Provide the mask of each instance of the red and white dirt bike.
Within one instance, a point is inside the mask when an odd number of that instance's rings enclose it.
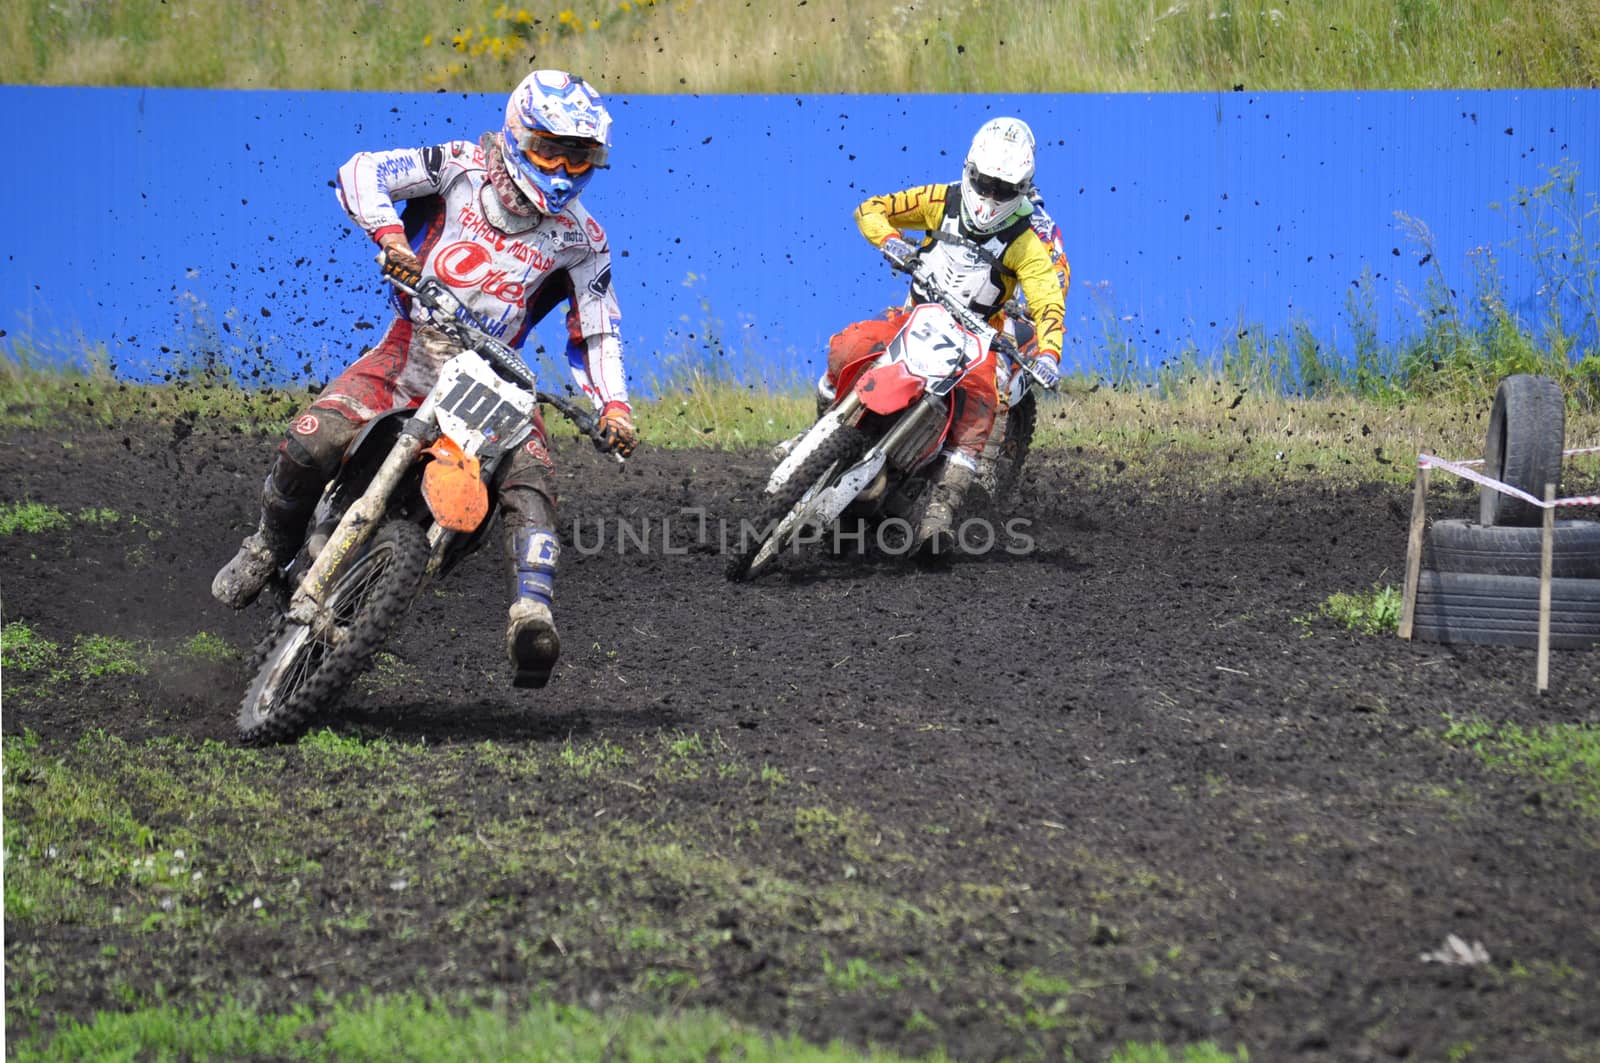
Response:
[[[917,525],[927,494],[927,476],[941,452],[952,423],[951,396],[957,385],[991,356],[1007,359],[999,376],[1010,390],[1010,406],[995,467],[980,474],[980,486],[996,501],[1014,486],[1032,436],[1035,420],[1035,371],[1013,341],[957,299],[943,292],[934,276],[918,262],[910,269],[917,290],[930,298],[916,306],[880,356],[847,366],[836,383],[836,399],[813,426],[795,442],[769,477],[755,525],[745,525],[733,547],[725,574],[732,581],[748,580],[767,568],[788,548],[815,542],[843,516],[875,521],[898,518],[908,529]]]
[[[247,667],[251,677],[238,714],[238,736],[248,744],[296,738],[320,712],[332,707],[409,608],[423,581],[441,577],[482,543],[500,506],[493,472],[530,437],[538,404],[552,405],[600,446],[606,441],[594,418],[560,396],[539,391],[534,373],[439,283],[386,264],[385,278],[433,312],[433,323],[463,348],[441,368],[436,384],[417,409],[395,409],[372,420],[350,444],[339,472],[323,492],[301,551],[273,579],[278,609]]]

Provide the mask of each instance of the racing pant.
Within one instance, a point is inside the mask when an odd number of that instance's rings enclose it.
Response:
[[[961,381],[951,395],[953,411],[951,428],[944,447],[947,453],[953,452],[975,462],[982,451],[995,424],[998,399],[995,359],[991,354]],[[836,387],[843,371],[854,362],[877,357],[899,331],[911,313],[909,309],[896,307],[887,310],[880,316],[851,324],[830,338],[826,379],[830,387]]]
[[[264,489],[262,524],[271,541],[298,544],[325,485],[337,471],[348,447],[368,420],[396,408],[417,408],[436,382],[441,366],[460,349],[440,331],[396,318],[379,341],[326,386],[315,401],[292,422],[278,450]],[[556,494],[549,478],[554,468],[542,419],[535,409],[533,435],[500,463],[495,478],[515,595],[550,602],[559,544],[556,535]]]

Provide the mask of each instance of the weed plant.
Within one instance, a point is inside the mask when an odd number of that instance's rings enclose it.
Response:
[[[22,0],[11,5],[16,31],[0,38],[0,67],[11,81],[68,84],[321,89],[503,91],[534,64],[582,71],[603,90],[628,93],[717,92],[1113,92],[1535,87],[1591,86],[1600,83],[1600,10],[1589,0],[1328,0],[1318,3],[1243,4],[1228,0],[1131,3],[1115,0],[1040,5],[1029,0],[927,0],[920,2],[813,0],[805,4],[754,4],[741,0],[566,0],[518,5],[492,0],[418,0],[414,3],[349,5],[326,0],[276,0],[270,18],[234,18],[207,0],[125,0],[116,4]]]

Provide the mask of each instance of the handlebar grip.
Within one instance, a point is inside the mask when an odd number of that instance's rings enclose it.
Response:
[[[407,288],[413,290],[418,289],[422,282],[422,275],[420,270],[407,269],[385,253],[381,268],[384,275],[394,279]]]

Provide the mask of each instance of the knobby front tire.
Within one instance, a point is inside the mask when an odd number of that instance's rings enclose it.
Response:
[[[780,529],[782,524],[814,490],[822,490],[866,451],[867,438],[855,427],[842,425],[805,460],[779,491],[767,497],[756,519],[756,527],[763,533],[747,546],[741,533],[725,570],[726,579],[741,583],[759,574],[778,556],[800,528]]]
[[[241,742],[253,745],[290,741],[302,734],[315,716],[334,705],[408,609],[430,558],[426,535],[415,524],[393,520],[379,529],[363,550],[334,574],[327,599],[332,629],[321,633],[279,615],[251,658],[252,679],[238,712],[238,732]]]

